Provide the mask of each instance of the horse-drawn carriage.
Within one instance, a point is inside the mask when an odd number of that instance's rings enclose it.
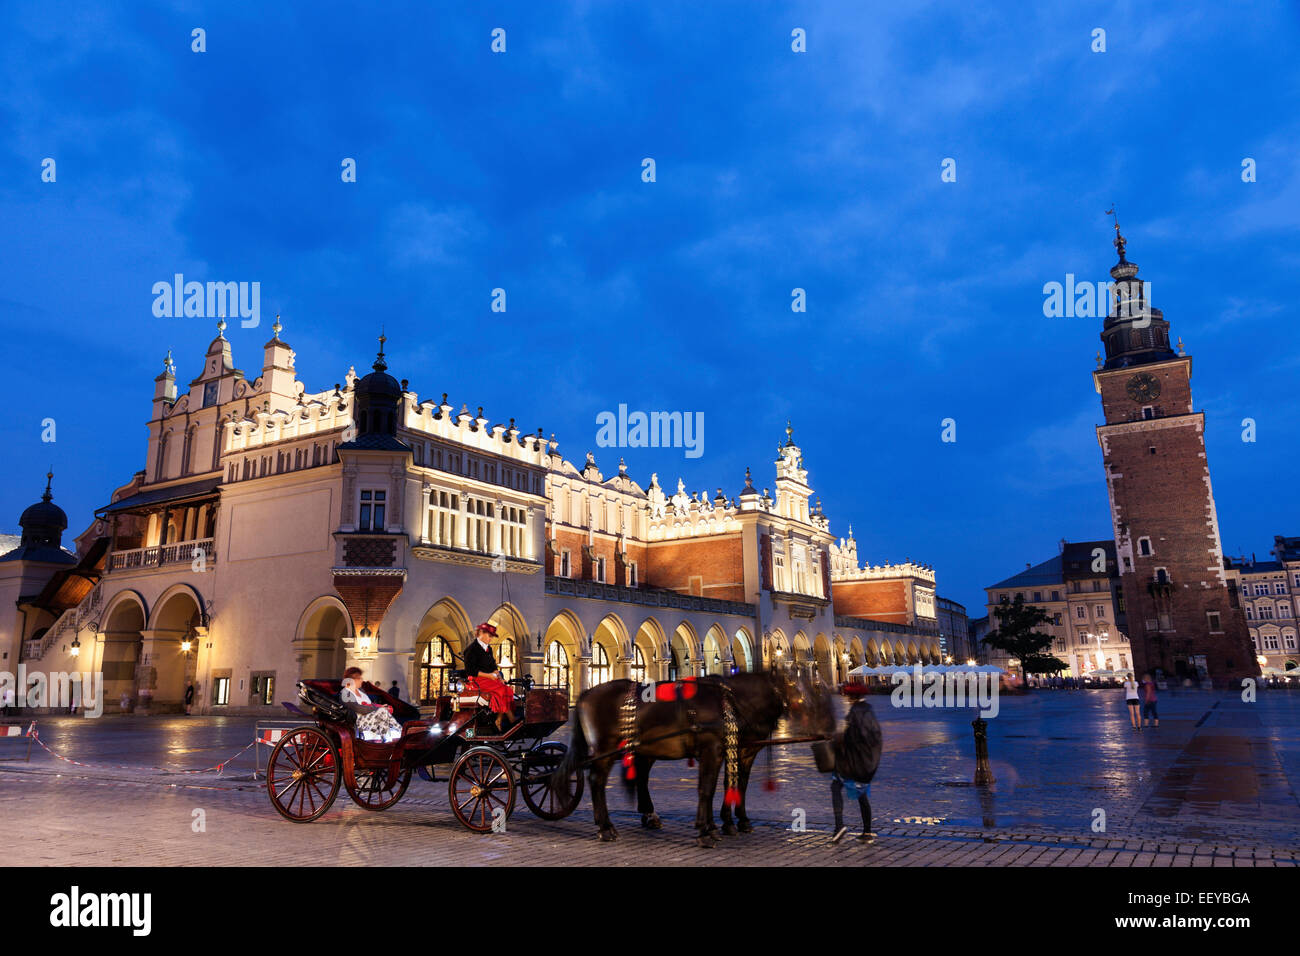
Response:
[[[315,722],[286,731],[268,760],[267,789],[272,804],[281,815],[294,822],[315,821],[329,809],[342,786],[363,809],[378,811],[390,808],[404,795],[414,773],[432,782],[436,765],[450,765],[448,781],[449,802],[458,820],[471,831],[489,832],[513,812],[517,792],[535,815],[547,820],[558,820],[571,814],[581,800],[583,785],[581,772],[553,773],[565,763],[566,744],[545,739],[567,721],[569,713],[567,689],[535,687],[530,677],[508,682],[516,688],[514,722],[503,734],[497,730],[486,700],[473,690],[439,698],[426,713],[366,682],[362,688],[376,704],[388,704],[401,728],[400,737],[390,741],[363,739],[356,729],[356,713],[339,699],[340,680],[302,680],[297,685],[302,708],[286,702],[285,707]]]

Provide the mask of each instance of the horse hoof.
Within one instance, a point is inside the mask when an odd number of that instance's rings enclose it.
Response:
[[[753,825],[747,820],[743,820],[739,822],[738,827],[739,832],[743,834],[748,834],[754,831]]]
[[[736,836],[739,832],[735,825],[728,823],[723,826],[721,831],[724,836]]]
[[[617,832],[612,828],[599,831],[599,840],[602,842],[614,842],[617,838]]]
[[[710,849],[715,848],[717,842],[711,834],[705,834],[697,837],[696,845],[700,848]]]
[[[641,824],[642,827],[649,830],[663,830],[663,825],[661,820],[656,813],[642,815]]]

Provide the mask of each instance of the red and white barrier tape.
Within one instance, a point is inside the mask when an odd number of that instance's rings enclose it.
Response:
[[[229,758],[211,767],[191,770],[179,770],[161,767],[145,767],[129,765],[103,764],[90,764],[81,762],[57,753],[41,740],[33,722],[26,736],[31,736],[39,746],[54,758],[73,765],[90,769],[149,770],[169,774],[186,775],[216,771],[219,775],[224,771],[225,767],[259,742],[256,738]]]

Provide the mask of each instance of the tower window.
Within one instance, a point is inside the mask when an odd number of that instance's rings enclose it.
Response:
[[[1138,551],[1140,556],[1149,556],[1153,554],[1150,539],[1146,537],[1139,538],[1138,546],[1139,544]]]
[[[1152,406],[1145,406],[1142,410],[1142,415],[1144,420],[1149,420],[1155,418],[1155,412]]]
[[[386,492],[381,490],[363,490],[360,494],[360,502],[358,530],[383,532],[385,528],[385,504]]]
[[[1154,455],[1157,453],[1156,446],[1149,446],[1149,454]]]

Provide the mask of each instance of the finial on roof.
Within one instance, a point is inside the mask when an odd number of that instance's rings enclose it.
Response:
[[[378,372],[386,371],[388,367],[385,360],[384,351],[386,340],[383,327],[381,325],[381,334],[378,339],[380,348],[375,362],[372,368]]]
[[[1103,368],[1103,363],[1100,351],[1097,351],[1096,358],[1097,368]]]
[[[227,326],[225,319],[222,316],[217,323],[218,334],[218,338],[224,338],[224,332]]]
[[[1126,241],[1121,233],[1115,205],[1113,202],[1110,209],[1105,212],[1114,218],[1114,226],[1116,237],[1113,243],[1117,249],[1121,263],[1125,261],[1125,253]]]
[[[42,496],[42,501],[47,502],[51,501],[52,497],[51,488],[52,477],[53,475],[52,465],[47,473],[47,484],[44,492]]]
[[[851,540],[853,539],[853,531],[851,523],[848,526],[848,539]]]
[[[1180,336],[1177,343],[1178,353],[1181,357],[1185,355],[1185,349],[1184,344]]]
[[[171,350],[169,349],[164,361],[164,371],[168,374],[174,374],[175,370],[175,364],[173,359]]]
[[[745,486],[747,490],[753,490],[752,476],[750,467],[747,466],[745,472]]]
[[[280,321],[280,314],[276,313],[275,321],[272,327],[274,341],[279,339],[279,334],[283,327]]]
[[[792,425],[788,418],[786,428],[787,440],[786,445],[789,446],[793,445],[792,432],[793,432]]]

